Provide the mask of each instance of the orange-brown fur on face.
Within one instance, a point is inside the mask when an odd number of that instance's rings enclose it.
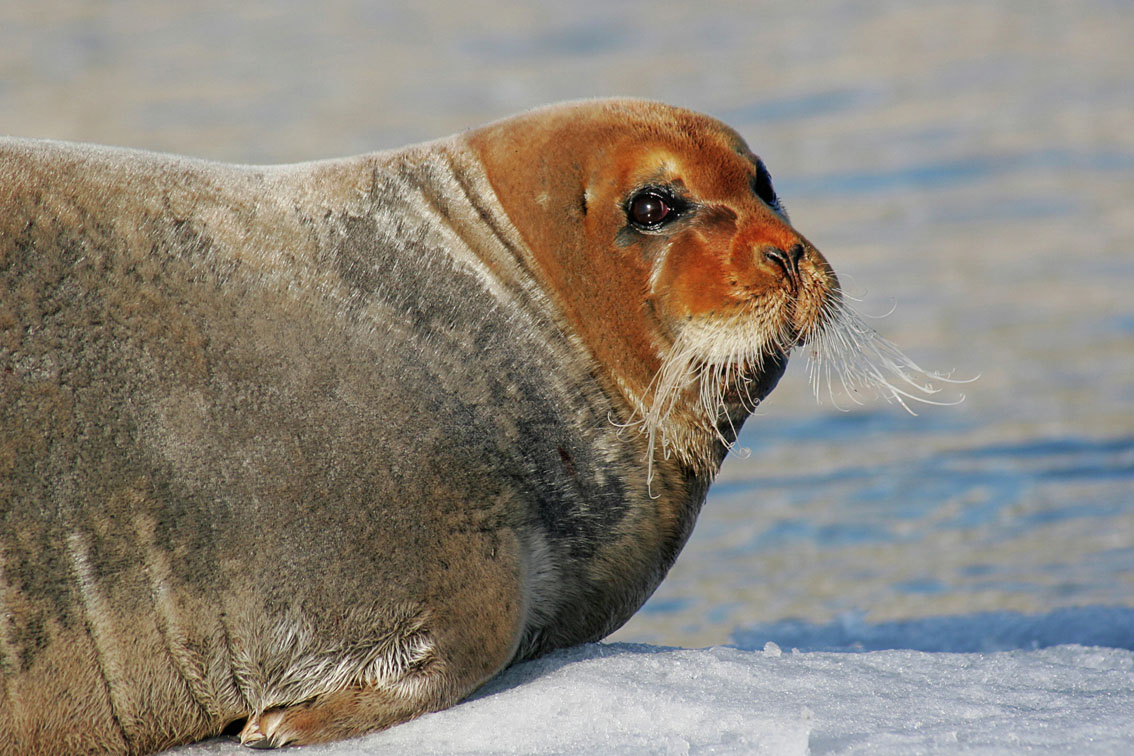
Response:
[[[690,423],[711,434],[717,423],[716,408],[704,408],[714,416],[689,417],[656,408],[659,402],[678,405],[674,397],[659,397],[666,360],[680,351],[687,359],[691,340],[703,343],[700,361],[709,364],[735,358],[740,378],[765,359],[785,353],[821,321],[825,302],[835,295],[836,279],[820,253],[791,227],[778,206],[771,206],[753,191],[758,162],[738,135],[722,124],[700,114],[641,101],[598,101],[542,110],[481,129],[468,137],[507,212],[527,242],[538,275],[598,363],[610,370],[607,378],[625,397],[633,413],[649,419],[651,408],[672,438],[687,436]],[[627,219],[626,204],[636,191],[648,186],[670,186],[685,203],[683,216],[658,230],[637,230]],[[796,278],[763,253],[768,250],[790,250],[795,246],[804,250]],[[684,449],[681,441],[675,450],[689,461],[701,463],[708,449]],[[682,385],[681,391],[698,391],[695,385]]]

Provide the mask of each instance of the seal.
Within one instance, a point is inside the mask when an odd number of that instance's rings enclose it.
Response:
[[[147,753],[242,725],[241,740],[255,746],[315,743],[377,730],[456,703],[510,663],[604,636],[624,623],[656,588],[689,535],[708,488],[745,418],[776,384],[793,349],[806,342],[843,383],[921,388],[916,367],[850,315],[828,262],[790,224],[763,163],[734,131],[707,116],[651,102],[600,99],[537,110],[441,141],[350,158],[282,166],[234,166],[107,147],[15,139],[0,144],[0,754]]]

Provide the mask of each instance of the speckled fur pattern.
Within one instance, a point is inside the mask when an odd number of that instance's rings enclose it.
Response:
[[[728,444],[751,407],[726,389],[722,416],[672,431],[689,453],[660,455],[634,426],[667,347],[667,305],[647,289],[663,252],[655,238],[628,237],[620,206],[586,214],[599,189],[545,181],[557,166],[520,152],[537,144],[531,129],[563,128],[563,112],[616,129],[625,109],[663,137],[675,119],[713,132],[715,121],[651,104],[591,103],[519,117],[463,136],[391,152],[290,166],[231,166],[119,149],[28,140],[0,140],[0,549],[0,754],[146,753],[209,736],[245,718],[244,741],[256,745],[314,742],[375,730],[455,703],[510,662],[606,635],[627,620],[662,579],[687,537]],[[582,267],[574,274],[552,268],[575,255],[624,255],[635,261],[620,293]],[[763,396],[778,379],[786,353],[765,374],[745,378]],[[587,230],[543,226],[540,213],[574,207],[557,221]],[[599,329],[635,331],[622,347]],[[672,424],[683,422],[681,400],[672,397]],[[608,225],[609,251],[594,246]],[[776,212],[761,223],[788,228]]]

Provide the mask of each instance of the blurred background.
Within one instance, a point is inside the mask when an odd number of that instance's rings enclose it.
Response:
[[[947,394],[958,406],[918,408],[916,417],[878,400],[843,411],[811,395],[803,354],[742,433],[742,451],[727,461],[689,545],[657,595],[614,639],[697,646],[726,642],[738,631],[792,618],[804,623],[881,622],[996,610],[1047,613],[1069,606],[1134,606],[1134,40],[1134,5],[1124,0],[736,1],[417,2],[408,7],[361,0],[158,3],[129,0],[6,0],[0,13],[0,134],[101,142],[241,162],[288,162],[370,151],[438,137],[542,103],[603,95],[640,95],[707,112],[733,125],[770,167],[797,228],[822,249],[875,327],[926,368],[980,379]]]

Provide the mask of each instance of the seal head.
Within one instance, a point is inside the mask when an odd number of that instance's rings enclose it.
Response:
[[[603,378],[625,401],[631,413],[662,451],[699,470],[716,470],[721,454],[717,439],[729,444],[747,413],[773,388],[784,369],[789,351],[818,329],[837,296],[837,278],[820,252],[791,226],[766,167],[735,131],[708,116],[651,102],[620,100],[583,102],[547,108],[483,128],[468,137],[506,211],[523,236],[542,284],[605,373]]]

